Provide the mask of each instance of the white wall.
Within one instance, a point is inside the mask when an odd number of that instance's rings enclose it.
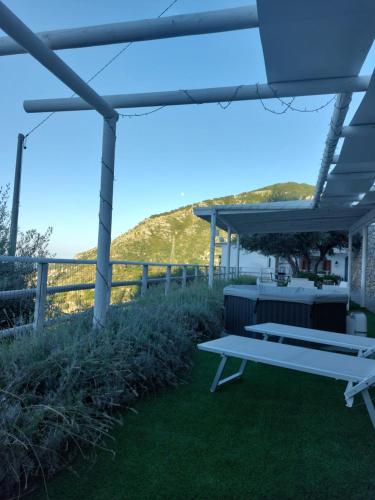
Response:
[[[240,249],[240,267],[244,272],[260,274],[262,270],[270,269],[273,274],[275,271],[275,257],[267,257],[259,253],[255,252],[250,252],[241,248]],[[236,244],[231,244],[231,251],[230,266],[236,267],[237,263],[237,251]],[[227,245],[222,243],[221,248],[221,265],[225,267],[227,260]]]
[[[256,252],[250,252],[241,248],[240,249],[240,267],[243,271],[256,274],[260,274],[263,269],[270,268],[271,273],[275,273],[276,259],[273,257],[267,257],[260,253]],[[346,251],[338,251],[332,256],[327,256],[326,258],[331,261],[331,273],[339,276],[345,280],[345,262],[347,255]],[[236,244],[232,244],[231,249],[231,254],[230,265],[236,268],[237,262],[237,255]],[[226,243],[220,244],[221,250],[221,265],[226,266],[227,247]],[[289,267],[286,263],[285,268]],[[287,268],[287,273],[289,272]]]
[[[331,273],[339,276],[344,279],[345,277],[345,267],[346,267],[345,263],[347,255],[347,253],[338,253],[330,257],[328,255],[327,260],[331,261]]]

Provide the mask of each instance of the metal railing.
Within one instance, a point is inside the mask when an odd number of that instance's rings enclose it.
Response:
[[[23,265],[27,265],[29,270],[29,286],[18,289],[0,289],[0,301],[30,299],[32,300],[33,314],[33,321],[22,325],[22,319],[16,319],[10,328],[1,328],[0,335],[3,337],[27,330],[42,328],[47,321],[46,317],[48,297],[60,294],[95,289],[95,274],[96,260],[87,260],[25,257],[0,256],[0,268],[5,265],[3,276],[11,275],[18,272]],[[188,282],[208,278],[208,265],[129,261],[117,260],[111,260],[110,265],[111,270],[110,275],[111,291],[117,287],[137,287],[137,291],[141,296],[145,295],[150,286],[164,283],[166,296],[170,291],[172,283],[180,284],[183,288],[187,286]],[[228,270],[222,266],[215,266],[215,278],[232,278],[236,276],[236,270],[233,266]],[[90,282],[79,282],[79,273],[76,269],[90,266],[91,277]],[[134,267],[139,268],[136,279],[121,279],[128,269]],[[63,314],[55,319],[71,318],[72,314]],[[7,288],[7,279],[5,279],[0,288]],[[69,267],[76,271],[69,275]],[[87,310],[91,307],[87,305],[83,308]],[[150,274],[150,267],[154,272]],[[79,311],[73,311],[74,315]]]

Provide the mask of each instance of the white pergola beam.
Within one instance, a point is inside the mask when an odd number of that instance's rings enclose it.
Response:
[[[254,28],[259,27],[257,8],[254,4],[249,6],[172,16],[162,18],[148,19],[66,29],[47,31],[37,33],[38,37],[52,50],[56,50],[87,47],[123,43],[153,40],[191,35],[197,35]],[[7,37],[0,37],[0,56],[20,54],[28,52],[23,46],[11,38]]]
[[[100,96],[75,73],[72,69],[38,38],[18,17],[0,1],[0,28],[5,32],[61,81],[82,98],[82,102],[99,112],[105,118],[110,118],[118,116],[115,110]]]
[[[331,119],[330,126],[326,141],[315,191],[313,204],[314,208],[319,206],[321,196],[323,192],[325,183],[328,175],[329,169],[333,161],[337,144],[340,138],[344,121],[352,98],[352,93],[345,90],[345,93],[340,93],[336,99],[334,111]]]
[[[237,86],[197,89],[168,91],[144,93],[112,95],[102,96],[111,108],[133,108],[161,106],[185,105],[248,100],[271,99],[277,97],[287,97],[332,94],[341,93],[363,92],[367,90],[371,76],[359,76],[355,77],[349,77],[287,82],[268,84],[242,85]],[[57,99],[50,99],[28,100],[24,101],[24,110],[29,113],[91,110],[92,108],[85,100],[78,98],[59,98]],[[338,136],[342,133],[340,128]]]
[[[362,125],[351,125],[343,127],[341,132],[341,136],[344,137],[375,137],[375,124],[366,124]]]
[[[375,208],[374,208],[368,212],[362,217],[353,224],[350,228],[350,233],[354,234],[360,230],[364,225],[369,225],[375,223]]]

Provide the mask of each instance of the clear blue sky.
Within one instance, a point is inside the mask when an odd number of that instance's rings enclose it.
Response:
[[[225,112],[215,104],[168,108],[145,118],[120,119],[118,126],[113,221],[113,237],[117,236],[147,216],[204,199],[247,191],[272,183],[288,181],[315,183],[333,105],[317,113],[288,113],[278,116],[265,111],[259,102],[232,103]],[[59,113],[30,136],[25,154],[21,198],[20,222],[21,230],[34,227],[41,231],[53,225],[52,251],[66,257],[96,245],[101,146],[101,118],[93,112]],[[244,84],[266,81],[258,29],[237,32],[139,43],[135,44],[91,84],[99,92],[105,94]],[[72,92],[27,55],[0,58],[1,73],[0,92],[2,100],[0,147],[0,184],[12,183],[17,133],[29,131],[43,115],[26,115],[22,106],[24,98],[67,97]],[[8,6],[35,31],[152,17],[157,16],[171,0],[63,0],[7,0]],[[86,80],[121,48],[118,44],[113,46],[60,51],[59,55]],[[250,3],[242,0],[179,0],[169,13],[174,14],[244,5]],[[298,98],[294,104],[314,108],[326,102],[330,96]],[[372,55],[366,62],[363,72],[368,74],[375,65]],[[269,106],[280,109],[278,102],[268,101]],[[361,96],[355,96],[354,107]]]

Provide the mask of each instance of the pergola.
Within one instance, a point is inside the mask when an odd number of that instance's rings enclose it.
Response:
[[[314,201],[310,204],[253,206],[200,208],[195,213],[211,222],[210,285],[213,279],[213,253],[214,231],[216,224],[230,231],[253,232],[261,227],[267,228],[267,232],[279,232],[282,225],[290,231],[291,221],[295,221],[295,230],[304,231],[316,228],[346,229],[351,232],[369,223],[375,215],[375,200],[371,191],[375,175],[375,150],[371,143],[374,108],[374,77],[358,75],[373,42],[374,34],[375,4],[372,0],[283,0],[257,0],[257,4],[244,7],[104,25],[52,31],[35,34],[0,1],[0,28],[10,36],[0,39],[0,56],[29,53],[77,94],[78,97],[24,101],[24,109],[30,113],[66,111],[95,110],[103,117],[103,144],[94,317],[95,326],[104,325],[110,297],[109,270],[116,123],[118,115],[114,108],[132,108],[150,106],[190,105],[226,101],[234,101],[328,94],[338,94],[334,113],[321,167]],[[100,96],[75,73],[55,54],[54,50],[127,42],[131,42],[254,28],[259,29],[268,81],[262,84],[242,84],[232,87],[175,90],[147,93]],[[349,127],[342,127],[352,92],[367,92]],[[340,136],[345,136],[344,146],[338,158],[334,154]],[[331,173],[330,168],[336,161],[336,166]]]

